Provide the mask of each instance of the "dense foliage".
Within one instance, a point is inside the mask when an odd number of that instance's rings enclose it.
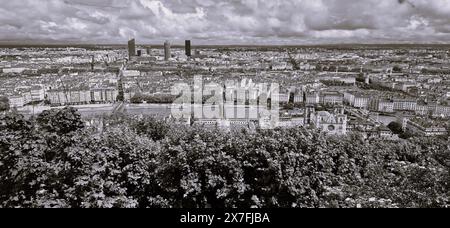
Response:
[[[45,112],[36,119],[28,120],[19,115],[9,114],[0,118],[0,207],[73,207],[77,208],[146,207],[166,208],[245,207],[450,207],[450,142],[442,139],[412,139],[399,142],[386,142],[381,140],[367,141],[357,135],[335,138],[300,128],[271,130],[252,133],[244,131],[232,133],[216,129],[206,129],[165,123],[150,118],[136,119],[116,116],[104,121],[102,130],[85,127],[76,111],[70,108]]]
[[[396,122],[391,122],[387,127],[395,134],[399,136],[400,138],[404,139],[408,139],[414,136],[415,135],[408,131],[404,131],[402,125],[400,123]]]

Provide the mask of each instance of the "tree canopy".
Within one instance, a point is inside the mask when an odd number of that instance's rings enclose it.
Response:
[[[301,128],[265,130],[255,132],[239,131],[232,133],[216,129],[187,126],[164,122],[150,118],[121,117],[122,119],[105,119],[102,132],[86,126],[74,109],[68,108],[62,110],[45,112],[34,120],[27,120],[22,116],[12,113],[0,117],[0,207],[46,208],[51,207],[92,208],[209,208],[238,208],[262,207],[267,208],[316,207],[450,207],[450,144],[448,140],[429,138],[414,138],[397,142],[389,142],[373,139],[367,140],[357,134],[337,138]]]

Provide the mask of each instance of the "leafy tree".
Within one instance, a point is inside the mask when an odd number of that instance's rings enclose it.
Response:
[[[40,128],[48,132],[53,132],[59,134],[67,134],[78,130],[83,128],[84,124],[79,113],[78,113],[76,109],[69,107],[67,107],[61,110],[54,109],[45,111],[38,116],[37,121],[39,124]]]
[[[26,119],[21,115],[14,113],[8,113],[6,116],[0,117],[0,207],[26,207],[28,202],[35,194],[36,180],[43,177],[40,175],[42,168],[41,163],[44,151],[46,150],[46,145],[40,136],[34,132],[34,124]]]
[[[396,142],[374,139],[368,140],[358,134],[336,137],[302,128],[229,132],[221,130],[170,124],[150,118],[113,117],[104,121],[109,126],[102,131],[84,127],[80,116],[74,109],[66,108],[61,110],[44,112],[36,119],[27,120],[21,115],[9,113],[0,117],[0,207],[14,207],[133,208],[137,207],[176,208],[196,208],[303,207],[361,207],[365,208],[406,207],[450,207],[450,146],[449,139],[437,138],[413,138]]]
[[[156,141],[159,141],[165,138],[170,128],[170,126],[164,121],[155,119],[151,117],[147,117],[139,120],[132,120],[130,124],[131,129],[135,130],[139,135],[144,135]]]
[[[151,140],[141,137],[126,129],[114,127],[103,134],[98,138],[91,138],[84,136],[78,136],[78,142],[65,150],[67,154],[66,165],[69,164],[70,169],[66,170],[63,174],[68,184],[62,190],[65,196],[71,196],[70,203],[71,207],[103,208],[122,207],[120,208],[157,206],[162,207],[167,205],[155,203],[152,199],[152,192],[157,186],[152,174],[153,174],[156,166],[155,159],[156,154],[159,152],[158,145]]]
[[[403,133],[403,129],[401,124],[397,122],[393,122],[391,123],[390,123],[387,127],[395,134],[399,135]]]

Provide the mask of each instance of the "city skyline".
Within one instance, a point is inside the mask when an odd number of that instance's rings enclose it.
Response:
[[[160,44],[167,40],[180,45],[186,40],[195,40],[197,45],[247,45],[251,44],[264,45],[307,45],[353,43],[369,44],[392,43],[405,43],[446,44],[450,43],[450,29],[449,25],[450,2],[443,0],[426,1],[422,0],[385,0],[381,2],[370,0],[359,1],[341,0],[327,0],[313,1],[309,0],[275,1],[254,0],[240,1],[224,1],[217,3],[207,0],[198,0],[187,3],[177,0],[160,1],[142,0],[129,0],[125,1],[107,0],[55,0],[39,2],[29,0],[18,2],[8,2],[1,0],[0,13],[0,44],[19,43],[28,43],[50,44],[56,43],[91,44],[121,44],[132,38],[144,44]]]

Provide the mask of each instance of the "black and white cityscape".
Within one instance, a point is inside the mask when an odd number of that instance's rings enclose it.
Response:
[[[86,0],[12,1],[0,0],[0,208],[210,208],[214,209],[287,208],[449,208],[450,202],[450,0],[297,0],[277,1],[261,0],[223,1],[197,0],[191,1],[167,0]],[[263,216],[253,222],[270,222],[269,215]],[[202,222],[195,216],[183,222]]]

